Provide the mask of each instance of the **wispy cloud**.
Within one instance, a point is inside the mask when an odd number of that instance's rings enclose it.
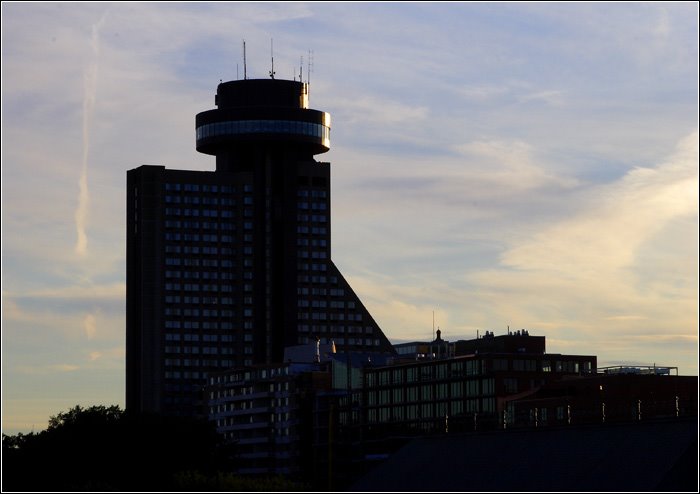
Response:
[[[611,274],[611,270],[623,268],[633,263],[640,245],[677,216],[697,214],[698,169],[697,133],[693,133],[682,141],[676,154],[668,161],[653,169],[646,168],[633,170],[617,184],[602,187],[592,193],[590,209],[580,215],[537,234],[531,239],[513,247],[503,257],[503,264],[525,270],[532,269],[566,272],[578,278],[598,276],[602,273]]]
[[[21,365],[15,366],[14,371],[20,374],[31,375],[49,375],[57,372],[62,373],[71,372],[75,372],[79,370],[80,366],[72,364],[51,364],[53,365],[37,366]]]
[[[470,169],[475,176],[473,177],[485,182],[491,182],[496,187],[517,190],[525,190],[553,185],[559,187],[571,188],[577,185],[578,181],[572,178],[563,178],[546,172],[544,168],[536,164],[532,155],[532,146],[522,141],[482,140],[457,145],[456,150],[468,160]]]
[[[90,65],[85,69],[84,80],[83,125],[83,142],[82,167],[79,184],[78,206],[75,215],[77,238],[75,250],[78,255],[83,256],[87,253],[87,228],[89,205],[88,170],[90,132],[91,128],[97,90],[97,85],[99,62],[99,30],[104,25],[107,14],[105,13],[100,20],[92,26],[92,35],[91,42],[94,59]]]
[[[86,314],[83,320],[83,325],[87,339],[92,340],[95,336],[97,330],[96,323],[96,316],[93,314]]]

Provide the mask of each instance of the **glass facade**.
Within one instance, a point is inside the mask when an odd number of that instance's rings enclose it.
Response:
[[[199,140],[206,138],[213,137],[243,135],[266,133],[273,134],[286,134],[290,135],[314,137],[319,139],[324,146],[330,147],[330,127],[323,124],[299,121],[283,120],[231,120],[201,125],[196,130],[196,139]]]

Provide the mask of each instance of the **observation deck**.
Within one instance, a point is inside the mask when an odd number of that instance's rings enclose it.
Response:
[[[202,112],[196,115],[196,150],[206,154],[214,155],[240,147],[244,147],[257,144],[290,145],[301,148],[314,154],[326,153],[330,148],[330,114],[308,108],[308,84],[295,81],[268,79],[247,79],[220,83],[217,88],[215,103],[218,108]]]

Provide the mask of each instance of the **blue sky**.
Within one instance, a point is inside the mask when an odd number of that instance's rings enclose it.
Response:
[[[268,77],[272,38],[277,79],[297,77],[302,56],[305,80],[309,50],[314,51],[309,106],[332,114],[331,151],[318,158],[332,163],[332,257],[392,342],[432,338],[432,315],[447,340],[475,337],[477,330],[504,334],[508,327],[546,336],[548,352],[598,355],[599,365],[676,365],[685,376],[698,374],[698,3],[22,3],[2,2],[2,426],[5,433],[45,429],[49,417],[76,405],[124,404],[125,216],[126,170],[145,164],[162,164],[169,168],[213,170],[214,159],[194,151],[194,115],[213,107],[217,83],[243,76],[242,40],[246,40],[248,78]]]

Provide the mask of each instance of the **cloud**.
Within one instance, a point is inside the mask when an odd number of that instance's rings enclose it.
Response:
[[[475,85],[465,86],[457,90],[457,93],[468,100],[479,102],[485,102],[501,96],[508,95],[511,91],[510,86],[499,84],[493,85],[481,85],[473,86]]]
[[[590,208],[576,217],[553,226],[512,248],[503,256],[503,265],[525,270],[543,270],[567,273],[568,276],[591,279],[596,276],[611,275],[612,271],[634,264],[635,256],[641,245],[676,217],[697,213],[698,174],[697,169],[697,133],[693,133],[680,143],[675,156],[655,169],[639,168],[631,171],[620,182],[607,186],[602,186],[592,193]]]
[[[525,103],[534,101],[537,102],[541,102],[547,105],[556,106],[563,106],[565,102],[564,96],[566,91],[560,90],[542,90],[532,93],[526,94],[520,97],[518,101]]]
[[[501,256],[500,266],[468,273],[466,278],[472,286],[479,287],[473,304],[537,328],[547,328],[553,342],[567,341],[602,352],[608,358],[614,352],[632,352],[652,354],[660,351],[660,345],[697,339],[697,244],[689,240],[694,233],[697,237],[698,193],[697,146],[698,136],[696,131],[680,142],[673,156],[653,168],[634,169],[617,182],[588,190],[588,201],[582,201],[578,213],[511,242]],[[613,341],[612,335],[626,338]],[[652,253],[666,251],[664,257]]]
[[[670,24],[670,20],[668,10],[662,6],[661,6],[659,10],[659,14],[657,22],[652,31],[656,37],[664,39],[668,37],[671,29]]]
[[[87,235],[86,230],[87,226],[89,203],[89,195],[87,174],[88,170],[89,149],[90,133],[96,97],[99,62],[99,30],[104,25],[107,14],[105,13],[100,20],[92,26],[92,35],[91,42],[94,60],[85,70],[84,79],[83,124],[83,142],[82,169],[79,182],[78,206],[75,215],[77,238],[75,250],[78,255],[83,256],[87,253]]]
[[[7,336],[5,348],[11,348],[15,345],[28,348],[36,345],[61,342],[99,342],[122,341],[123,335],[125,288],[123,283],[111,285],[72,286],[22,292],[4,291],[2,295],[3,301],[3,334]]]
[[[72,364],[67,364],[40,365],[36,366],[22,365],[15,366],[13,370],[19,374],[40,376],[43,375],[50,375],[54,373],[71,373],[80,370],[80,366]]]
[[[95,315],[91,314],[87,314],[84,318],[83,323],[84,330],[87,337],[90,340],[94,338],[96,331],[96,319]]]
[[[537,165],[533,158],[533,149],[531,145],[523,141],[517,140],[508,141],[502,140],[481,140],[469,142],[455,146],[456,150],[469,161],[469,167],[474,176],[469,178],[493,184],[494,187],[518,190],[524,190],[548,186],[564,187],[568,188],[576,186],[578,182],[571,178],[563,178],[546,172],[542,167]]]
[[[42,303],[46,306],[65,304],[73,300],[77,306],[104,304],[115,302],[121,302],[125,301],[126,285],[122,282],[109,284],[80,284],[22,291],[3,290],[3,301],[9,303],[15,310],[5,313],[9,315],[16,313],[17,303],[35,302],[39,307]]]

